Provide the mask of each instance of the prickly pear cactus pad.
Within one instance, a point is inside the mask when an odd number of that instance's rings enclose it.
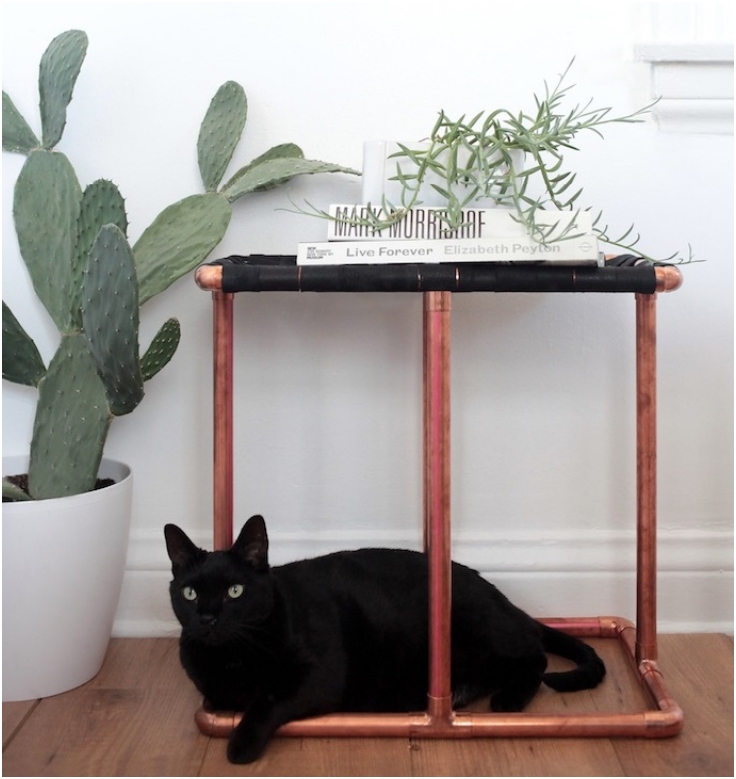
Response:
[[[140,289],[140,305],[166,288],[205,259],[224,235],[231,218],[232,210],[226,198],[214,193],[189,196],[165,209],[143,233],[133,247]]]
[[[139,360],[138,336],[139,328],[138,286],[132,252],[122,231],[114,225],[107,225],[101,229],[89,254],[87,269],[84,276],[82,302],[82,321],[90,352],[95,361],[99,375],[103,382],[111,411],[117,416],[131,412],[142,399],[144,392]]]
[[[141,360],[141,371],[145,382],[157,374],[170,360],[178,347],[181,335],[181,328],[177,319],[172,318],[166,321],[158,332]]]
[[[106,225],[116,225],[125,236],[127,232],[128,222],[123,198],[115,184],[110,181],[100,179],[87,186],[83,194],[77,228],[77,240],[72,265],[72,289],[71,312],[73,325],[81,328],[81,297],[84,273],[87,266],[88,255],[101,229]]]
[[[88,39],[83,31],[71,30],[56,37],[46,50],[41,60],[39,72],[40,109],[43,132],[43,147],[49,150],[57,145],[61,138],[66,122],[67,107],[71,100],[74,87],[87,51]]]
[[[254,192],[263,191],[285,183],[297,175],[338,172],[351,173],[355,172],[350,169],[325,162],[292,157],[272,157],[263,160],[258,164],[252,164],[237,174],[220,190],[226,195],[230,201],[234,201],[247,194]]]
[[[8,95],[3,90],[2,97],[2,127],[3,149],[9,151],[27,154],[32,150],[41,146],[40,142],[23,117],[19,112]]]
[[[71,318],[72,260],[76,244],[77,226],[82,200],[82,191],[69,160],[63,154],[38,149],[29,155],[19,175],[14,192],[14,215],[20,250],[38,296],[48,311],[60,332],[68,330]]]
[[[6,304],[2,304],[2,374],[4,378],[13,382],[30,386],[37,386],[39,382],[46,372],[46,368],[35,344],[22,327]]]
[[[229,81],[221,86],[213,98],[201,126],[198,141],[198,159],[201,177],[206,190],[210,192],[216,191],[235,150],[245,125],[247,113],[247,100],[243,88],[235,82]]]
[[[94,488],[111,416],[104,388],[83,334],[64,336],[44,378],[39,382],[39,396],[32,438],[29,478],[29,493],[35,499],[55,498],[87,492]]]

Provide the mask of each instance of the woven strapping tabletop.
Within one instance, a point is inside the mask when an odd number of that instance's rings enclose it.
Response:
[[[295,256],[266,255],[230,256],[201,266],[195,273],[197,283],[204,289],[229,293],[280,291],[323,292],[429,292],[436,291],[459,292],[552,292],[635,293],[649,294],[677,289],[683,278],[676,266],[654,265],[629,255],[609,259],[603,267],[591,266],[496,264],[477,263],[297,266]]]

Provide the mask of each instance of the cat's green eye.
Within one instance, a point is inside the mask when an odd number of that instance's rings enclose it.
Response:
[[[239,584],[232,584],[228,589],[228,596],[234,599],[240,597],[243,593],[244,589],[243,585]]]
[[[197,597],[197,593],[195,589],[191,586],[187,586],[182,589],[182,593],[185,599],[190,601],[194,601]]]

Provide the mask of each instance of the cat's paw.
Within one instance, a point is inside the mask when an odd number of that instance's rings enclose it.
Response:
[[[264,751],[267,743],[267,738],[260,737],[257,733],[251,732],[241,733],[236,730],[232,735],[229,741],[227,749],[227,755],[229,762],[237,764],[244,764],[251,763],[260,758]]]
[[[264,748],[262,745],[243,745],[230,742],[227,748],[227,757],[230,762],[236,764],[246,764],[254,762],[262,755]]]

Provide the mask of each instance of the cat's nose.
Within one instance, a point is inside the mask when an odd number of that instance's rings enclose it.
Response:
[[[199,616],[201,625],[210,626],[214,625],[217,621],[217,617],[214,614],[204,613]]]

